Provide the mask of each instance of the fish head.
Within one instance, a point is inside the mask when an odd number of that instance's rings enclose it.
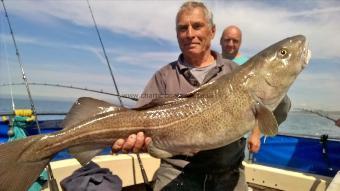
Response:
[[[308,43],[304,35],[298,35],[296,36],[290,37],[280,41],[265,49],[256,55],[248,61],[252,69],[250,73],[249,72],[250,78],[249,83],[247,83],[252,95],[260,102],[273,111],[281,101],[286,94],[289,88],[299,74],[305,67],[309,61],[311,53],[308,47]]]

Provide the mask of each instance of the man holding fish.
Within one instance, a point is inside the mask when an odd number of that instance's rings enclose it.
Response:
[[[203,3],[197,2],[187,2],[182,5],[177,14],[176,21],[176,28],[178,44],[182,52],[177,61],[171,63],[158,70],[148,83],[144,90],[143,95],[179,95],[186,94],[198,88],[202,85],[208,83],[217,79],[223,75],[230,73],[239,66],[235,63],[223,58],[219,53],[211,50],[211,42],[215,35],[215,26],[213,22],[212,13],[207,9]],[[244,174],[241,164],[244,158],[245,140],[241,138],[223,147],[211,150],[203,151],[197,153],[192,157],[181,155],[166,159],[162,159],[160,167],[155,174],[155,179],[154,190],[247,190]],[[113,150],[117,151],[121,150],[126,151],[132,150],[137,153],[151,141],[151,137],[145,137],[142,131],[138,133],[130,135],[126,140],[122,139],[117,140],[113,146]],[[280,111],[285,119],[290,103],[287,96],[281,106],[287,110]],[[139,107],[146,105],[153,100],[150,98],[141,98],[136,105]]]

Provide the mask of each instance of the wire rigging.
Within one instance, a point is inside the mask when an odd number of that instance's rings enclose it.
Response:
[[[5,17],[6,17],[13,43],[15,48],[16,54],[21,71],[22,75],[22,78],[24,81],[26,89],[29,99],[31,106],[31,107],[33,114],[36,114],[36,111],[32,96],[31,97],[31,92],[29,87],[28,80],[25,73],[23,65],[21,61],[21,56],[20,56],[18,48],[13,31],[9,18],[6,7],[4,3],[4,0],[0,0],[2,1],[2,3],[5,13]],[[38,121],[37,119],[36,121],[39,134],[41,133]]]
[[[19,53],[19,51],[15,38],[12,27],[10,21],[7,11],[4,1],[5,0],[1,0],[7,21],[10,31],[13,43],[16,51],[16,55],[19,63],[22,75],[22,77],[24,81],[26,89],[29,99],[31,106],[32,114],[36,117],[35,121],[38,131],[39,134],[41,134],[41,131],[39,123],[38,117],[34,103],[29,86],[28,79],[25,74],[23,64],[21,61],[21,57]],[[56,187],[57,184],[55,179],[54,179],[50,164],[48,162],[47,169],[49,176],[49,181],[50,185],[52,185],[50,189],[53,191],[57,191],[59,190],[58,187]]]
[[[8,56],[7,57],[8,53],[7,44],[8,43],[0,43],[3,44],[4,53],[5,61],[7,67],[7,71],[8,81],[10,84],[12,84],[12,79],[9,65]],[[14,86],[10,85],[9,84],[10,94],[12,107],[12,111],[14,114],[15,110],[15,105],[13,93],[13,87]],[[0,25],[0,29],[1,29],[5,28],[2,26],[3,22],[1,20]],[[4,38],[1,34],[1,41],[2,41],[4,42],[4,40],[5,36]]]

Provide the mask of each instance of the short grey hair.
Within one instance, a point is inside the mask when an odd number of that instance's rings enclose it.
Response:
[[[208,22],[210,28],[214,26],[213,18],[213,14],[212,13],[204,4],[205,3],[194,1],[190,1],[183,3],[178,12],[177,11],[176,20],[176,26],[180,15],[183,11],[192,9],[197,8],[201,8],[203,10],[205,17]]]

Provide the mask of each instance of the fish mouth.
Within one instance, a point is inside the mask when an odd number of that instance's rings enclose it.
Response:
[[[309,48],[307,51],[307,55],[305,59],[305,61],[303,65],[303,67],[307,66],[310,60],[311,56],[311,51]]]
[[[310,60],[311,56],[311,50],[307,47],[309,47],[309,44],[307,40],[305,43],[304,49],[303,47],[303,52],[302,56],[303,54],[303,59],[302,68],[304,69],[308,64]]]

